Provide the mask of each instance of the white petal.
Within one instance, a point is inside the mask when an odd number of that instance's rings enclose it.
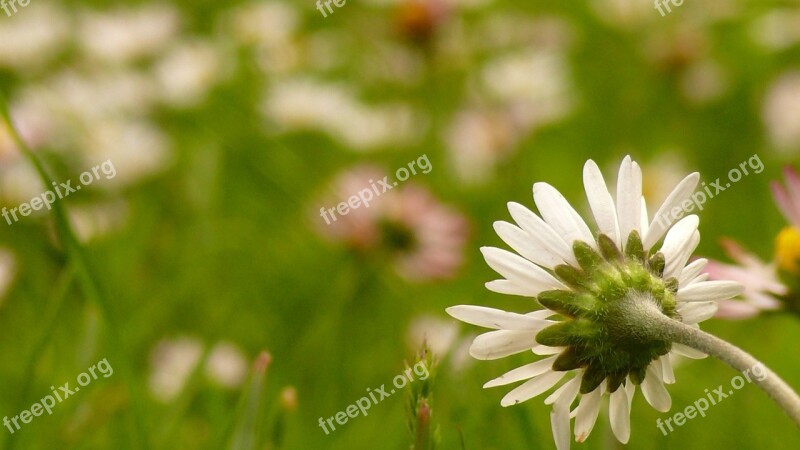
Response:
[[[556,355],[519,367],[504,374],[499,377],[489,381],[484,384],[483,388],[489,388],[506,385],[512,383],[532,378],[551,370],[553,363],[558,356]]]
[[[608,190],[602,174],[596,163],[589,159],[584,166],[583,179],[585,189],[589,204],[598,227],[600,233],[607,235],[621,248],[620,241],[619,229],[616,210],[612,197]]]
[[[683,287],[700,274],[700,273],[705,267],[708,262],[708,260],[704,258],[701,258],[694,261],[683,268],[678,279],[679,283],[679,287]]]
[[[543,310],[539,310],[527,313],[526,315],[534,318],[541,319],[546,319],[553,316],[557,314],[557,313],[548,309],[541,309]]]
[[[561,395],[571,395],[573,401],[579,389],[583,371],[579,369],[576,372],[576,376],[564,384],[552,393],[544,400],[544,404],[547,405],[553,404],[563,396]]]
[[[700,235],[698,231],[695,231],[687,243],[681,247],[678,253],[673,257],[672,264],[667,267],[665,265],[665,274],[669,269],[670,276],[678,277],[682,270],[686,265],[687,262],[697,247],[700,241]],[[694,283],[693,280],[686,285]]]
[[[551,371],[527,381],[507,394],[501,401],[501,405],[505,407],[520,403],[541,394],[550,389],[563,378],[567,372],[557,372]]]
[[[633,162],[629,156],[626,156],[620,167],[617,183],[617,210],[621,241],[625,243],[631,231],[640,229],[641,215],[642,177],[641,170],[637,163]]]
[[[630,405],[628,395],[624,387],[620,386],[616,391],[610,394],[609,411],[611,428],[618,441],[624,444],[628,442],[630,435]]]
[[[466,305],[458,305],[446,309],[446,312],[453,317],[467,323],[488,328],[514,330],[538,331],[554,322],[534,318],[526,315],[508,312],[497,309],[480,306]]]
[[[481,250],[487,263],[490,267],[509,280],[517,284],[536,295],[543,291],[555,289],[566,289],[566,287],[543,269],[527,260],[513,253],[501,249],[490,247],[482,247]]]
[[[672,343],[672,349],[671,351],[679,355],[692,359],[703,359],[707,357],[706,354],[690,347],[680,344],[676,343]]]
[[[640,230],[641,236],[645,236],[649,228],[647,207],[645,198],[643,196],[641,199],[641,208],[640,215],[641,213]]]
[[[524,206],[518,203],[513,202],[509,202],[508,207],[510,214],[520,227],[531,235],[539,244],[571,265],[576,266],[578,265],[571,247],[544,220]]]
[[[667,412],[671,406],[671,399],[661,379],[661,366],[656,367],[653,363],[647,369],[646,377],[641,384],[642,392],[645,398],[652,407],[661,412]]]
[[[706,281],[692,284],[684,288],[678,290],[677,299],[680,302],[697,302],[726,300],[742,293],[744,288],[738,283],[731,281]]]
[[[690,243],[699,223],[699,218],[695,215],[691,215],[682,219],[669,230],[660,251],[664,256],[666,263],[664,274],[664,278],[674,277],[678,275],[683,268],[678,266],[677,262],[686,246]]]
[[[529,349],[535,345],[535,338],[536,332],[500,330],[485,333],[478,336],[474,340],[470,348],[470,355],[479,360],[492,360],[501,358],[521,352]]]
[[[628,404],[630,410],[631,409],[634,396],[636,388],[636,385],[631,381],[630,376],[628,376],[627,381],[625,385],[625,389],[628,400]]]
[[[695,324],[706,320],[712,317],[718,311],[718,304],[714,300],[709,302],[696,302],[684,304],[678,307],[678,312],[681,317],[681,321],[688,324]]]
[[[575,240],[583,241],[596,249],[596,241],[591,231],[584,221],[567,201],[560,192],[547,183],[540,182],[533,185],[533,194],[534,200],[540,213],[544,219],[552,228],[557,233],[561,236],[563,241],[571,247]]]
[[[576,396],[580,386],[581,376],[575,376],[573,379],[563,385],[559,390],[561,391],[555,402],[551,415],[551,425],[557,450],[568,450],[570,446],[570,407]]]
[[[568,407],[560,407],[558,408],[553,408],[550,413],[551,419],[551,426],[556,447],[556,450],[569,450],[570,446],[570,411]]]
[[[527,288],[511,281],[503,279],[499,280],[494,280],[486,283],[485,286],[490,291],[502,294],[511,295],[530,297],[535,297],[537,294],[536,290]]]
[[[687,286],[708,280],[708,279],[710,275],[708,273],[704,273],[699,275],[690,281],[687,285]]]
[[[548,268],[552,268],[560,264],[564,264],[564,260],[544,246],[534,237],[524,230],[507,222],[498,221],[494,223],[494,228],[496,232],[501,239],[518,253],[535,264]]]
[[[560,353],[564,351],[565,347],[553,347],[542,345],[535,345],[532,349],[532,353],[542,356],[546,356]]]
[[[662,378],[666,384],[674,384],[676,380],[672,366],[672,363],[670,359],[669,354],[660,357],[659,360],[662,366]]]
[[[662,368],[660,359],[656,359],[656,360],[651,361],[650,366],[652,366],[655,370],[655,374],[658,375],[659,379],[663,382],[662,373]]]
[[[577,442],[584,442],[591,432],[595,424],[600,408],[602,396],[600,386],[590,393],[582,395],[578,408],[575,423],[574,433]]]
[[[700,178],[699,173],[696,172],[689,175],[680,182],[668,196],[656,213],[644,238],[643,243],[645,250],[649,250],[664,234],[665,232],[677,218],[672,216],[671,210],[675,207],[679,207],[682,202],[690,197],[694,191]]]

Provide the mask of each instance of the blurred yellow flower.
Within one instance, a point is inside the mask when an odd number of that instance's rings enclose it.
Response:
[[[800,261],[800,230],[794,227],[790,226],[783,229],[776,238],[776,248],[775,252],[777,262],[779,268],[793,274],[800,274],[800,264],[797,263]]]

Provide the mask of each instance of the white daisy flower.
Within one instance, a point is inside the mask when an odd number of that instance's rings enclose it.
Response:
[[[487,263],[505,278],[487,283],[487,288],[498,293],[534,297],[545,309],[521,314],[478,306],[462,305],[448,308],[447,313],[461,321],[495,330],[476,337],[469,352],[476,359],[492,360],[527,351],[546,357],[518,368],[486,383],[486,388],[524,381],[501,400],[503,407],[517,404],[549,391],[565,380],[544,402],[553,405],[551,420],[557,449],[569,449],[570,420],[575,417],[574,436],[581,443],[589,436],[600,410],[602,397],[608,396],[611,428],[619,441],[626,444],[630,436],[630,407],[637,384],[647,400],[658,411],[668,411],[672,402],[664,385],[675,382],[670,359],[672,353],[698,359],[705,355],[686,346],[640,334],[631,325],[629,312],[636,308],[654,308],[669,319],[692,325],[712,317],[717,309],[716,301],[733,297],[742,291],[739,284],[726,281],[706,281],[701,272],[707,260],[686,263],[699,242],[698,217],[692,214],[673,224],[669,211],[690,197],[698,182],[699,173],[689,174],[675,187],[651,219],[642,194],[642,173],[639,165],[626,156],[621,165],[614,200],[596,163],[590,160],[585,164],[583,178],[586,192],[598,231],[593,231],[555,188],[546,183],[534,183],[533,194],[540,215],[517,203],[509,203],[509,210],[516,223],[495,222],[495,231],[517,254],[494,247],[481,248]],[[659,249],[656,245],[664,237]]]

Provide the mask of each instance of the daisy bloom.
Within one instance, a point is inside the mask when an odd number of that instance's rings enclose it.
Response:
[[[745,289],[741,300],[729,300],[720,302],[719,317],[731,319],[743,319],[753,317],[761,312],[785,308],[800,315],[800,176],[792,167],[786,167],[784,171],[786,182],[785,187],[775,180],[771,185],[775,201],[783,215],[789,224],[780,231],[775,240],[775,253],[773,261],[765,262],[743,248],[733,240],[725,239],[721,242],[726,253],[736,264],[727,264],[716,261],[709,262],[706,271],[712,279],[726,279],[738,281]]]
[[[575,417],[574,436],[582,443],[592,431],[604,397],[609,397],[609,414],[612,431],[620,442],[627,443],[630,436],[630,407],[637,385],[646,399],[658,411],[668,411],[672,403],[665,386],[675,381],[669,356],[676,354],[701,359],[705,354],[674,341],[673,334],[651,332],[655,328],[694,331],[697,323],[712,317],[717,308],[716,300],[731,298],[743,291],[737,282],[708,281],[702,271],[705,259],[686,264],[699,242],[698,217],[693,214],[673,223],[669,211],[689,198],[698,183],[699,173],[690,174],[677,185],[651,218],[642,194],[642,172],[639,165],[626,156],[620,166],[615,199],[611,194],[597,165],[591,159],[584,165],[583,183],[597,229],[593,231],[554,186],[542,182],[533,184],[533,196],[539,215],[517,203],[508,203],[509,211],[516,223],[495,222],[495,231],[516,253],[492,247],[481,248],[487,263],[504,278],[487,283],[487,288],[494,292],[533,298],[544,308],[523,314],[479,306],[464,305],[448,308],[447,313],[462,321],[494,330],[476,337],[469,352],[476,359],[492,360],[528,351],[545,357],[511,371],[485,384],[487,388],[525,381],[502,398],[501,406],[515,405],[556,388],[544,401],[553,406],[551,422],[557,449],[568,449],[571,419]]]

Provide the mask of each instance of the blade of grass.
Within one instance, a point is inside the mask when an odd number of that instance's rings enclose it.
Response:
[[[11,411],[21,411],[31,404],[27,402],[35,376],[35,371],[41,356],[44,352],[55,327],[58,322],[57,319],[72,282],[74,281],[75,271],[73,265],[68,265],[59,277],[52,295],[47,304],[47,309],[40,334],[35,339],[28,357],[26,366],[23,371],[23,383],[19,391],[20,393]],[[10,439],[6,447],[5,442],[12,436],[3,434],[1,449],[14,450],[19,439]]]
[[[101,312],[108,329],[108,335],[111,347],[120,359],[116,364],[119,368],[123,378],[127,380],[126,384],[130,398],[132,414],[131,435],[130,444],[135,448],[150,449],[145,428],[145,417],[142,402],[143,397],[133,376],[133,369],[119,333],[121,328],[113,316],[110,301],[102,292],[100,285],[90,266],[88,259],[83,248],[71,227],[65,209],[58,201],[52,204],[52,213],[58,238],[61,242],[68,259],[75,268],[77,277],[85,296],[96,305]],[[46,189],[55,183],[38,157],[24,142],[13,122],[5,95],[0,92],[0,114],[17,148],[33,165]]]
[[[262,410],[264,382],[267,369],[271,361],[271,355],[264,350],[259,356],[254,364],[249,385],[242,393],[241,408],[238,419],[233,432],[230,444],[228,450],[256,450],[258,443],[258,425]]]

